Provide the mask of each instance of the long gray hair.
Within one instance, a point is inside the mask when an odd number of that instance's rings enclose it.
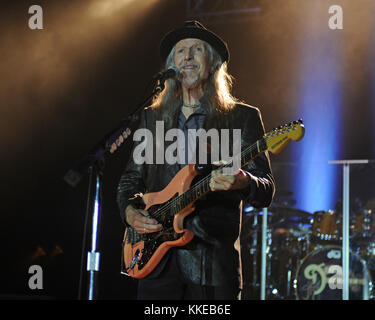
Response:
[[[212,46],[204,42],[206,49],[209,53],[209,65],[211,71],[208,78],[203,87],[204,91],[204,95],[201,100],[206,108],[207,113],[205,125],[206,128],[217,127],[229,127],[227,115],[228,111],[232,110],[239,101],[239,100],[232,96],[231,91],[233,83],[233,77],[227,72],[227,63],[222,61],[220,56]],[[166,129],[171,128],[177,119],[178,113],[183,103],[181,84],[178,80],[171,78],[166,81],[165,88],[153,101],[151,107],[156,109],[158,115],[158,119],[164,121]],[[174,65],[175,46],[167,57],[165,65],[165,70]]]

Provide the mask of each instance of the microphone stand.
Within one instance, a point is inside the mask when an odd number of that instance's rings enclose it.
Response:
[[[89,274],[88,285],[88,300],[95,300],[98,296],[98,278],[100,267],[100,254],[98,250],[98,246],[100,237],[100,225],[102,209],[102,180],[106,159],[115,152],[125,139],[130,136],[130,124],[135,122],[138,118],[138,112],[145,108],[151,98],[160,92],[164,90],[164,86],[165,77],[160,77],[158,84],[150,95],[140,103],[130,115],[119,123],[114,130],[109,133],[79,162],[75,169],[70,169],[63,179],[74,188],[77,185],[84,175],[88,173],[89,177],[89,181],[86,210],[86,214],[82,244],[81,267],[79,286],[78,299],[81,300],[82,293],[83,271],[84,260],[85,258],[84,252],[86,247],[87,227],[90,215],[91,215],[91,247],[87,254],[87,259],[86,270]],[[114,142],[118,148],[113,148]]]

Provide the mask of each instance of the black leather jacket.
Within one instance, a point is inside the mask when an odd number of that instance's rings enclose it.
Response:
[[[275,190],[274,178],[271,171],[268,153],[266,152],[257,157],[242,169],[250,173],[252,177],[249,188],[241,190],[211,192],[197,202],[195,211],[185,219],[185,226],[194,232],[195,236],[192,241],[185,246],[171,249],[166,255],[155,270],[147,277],[151,278],[157,277],[167,262],[171,254],[176,254],[179,267],[183,276],[194,284],[204,285],[223,286],[221,285],[239,286],[240,272],[240,255],[234,246],[239,235],[241,222],[242,200],[257,208],[270,206]],[[127,225],[125,218],[125,210],[136,193],[159,192],[166,187],[179,170],[178,164],[148,165],[141,165],[135,164],[131,156],[121,177],[118,187],[117,200],[123,222]],[[257,108],[242,104],[238,104],[231,112],[232,125],[233,129],[241,129],[241,144],[242,150],[263,136],[264,130],[260,112]],[[152,132],[156,119],[155,110],[148,108],[142,112],[139,128],[149,128]],[[135,142],[133,149],[141,142]]]

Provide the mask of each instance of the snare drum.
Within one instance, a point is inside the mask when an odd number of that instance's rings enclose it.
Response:
[[[324,246],[308,254],[302,261],[297,270],[296,283],[295,282],[296,295],[298,300],[342,300],[342,247],[338,246]],[[349,261],[349,300],[368,300],[372,298],[372,285],[371,276],[364,261],[350,250]]]
[[[335,240],[342,240],[342,218],[337,215],[334,211],[330,210],[328,211],[318,211],[314,213],[312,233],[313,237],[318,240],[330,241]]]

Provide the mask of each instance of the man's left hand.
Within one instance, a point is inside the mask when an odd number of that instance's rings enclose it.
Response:
[[[233,175],[226,175],[222,173],[222,168],[211,171],[211,178],[209,184],[211,191],[226,190],[236,190],[246,188],[250,183],[250,178],[248,174],[244,171],[240,169],[235,171]]]

